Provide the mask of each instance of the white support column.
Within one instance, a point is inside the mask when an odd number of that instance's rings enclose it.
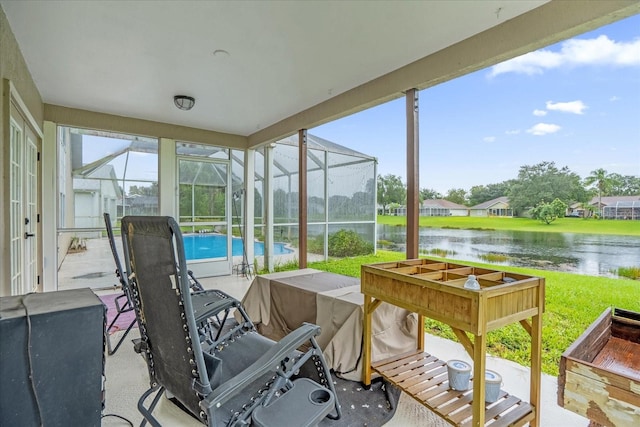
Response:
[[[178,208],[176,203],[177,197],[178,179],[176,156],[176,148],[175,139],[159,138],[158,175],[159,181],[158,185],[159,193],[159,214],[174,217],[178,222],[179,218]]]
[[[329,227],[329,188],[328,190],[329,184],[328,152],[324,150],[324,217],[324,246],[323,251],[324,261],[329,261],[328,249]]]
[[[418,93],[417,89],[411,89],[406,92],[406,105],[407,141],[406,147],[407,167],[407,226],[406,253],[407,259],[413,259],[418,257],[419,253],[419,162],[419,136]]]
[[[308,236],[307,191],[307,158],[308,154],[307,145],[307,129],[301,129],[298,134],[299,161],[298,190],[299,193],[298,208],[299,215],[298,216],[299,230],[298,237],[299,245],[298,243],[299,250],[298,254],[299,260],[299,269],[307,268],[307,240]]]
[[[42,161],[42,181],[42,203],[41,207],[42,221],[42,231],[41,236],[42,240],[43,270],[43,283],[42,287],[43,293],[58,290],[57,271],[57,227],[58,216],[57,199],[58,191],[57,186],[58,182],[57,171],[57,124],[49,121],[44,121],[44,132],[42,146],[41,158],[49,161]]]
[[[255,254],[254,253],[254,234],[255,190],[255,149],[246,149],[244,155],[244,175],[245,189],[244,212],[244,223],[245,249],[248,263],[253,267]]]
[[[273,197],[273,147],[269,143],[265,148],[265,154],[264,158],[265,162],[264,192],[265,214],[265,224],[264,235],[265,239],[264,248],[264,266],[271,273],[274,269],[274,258],[273,254],[274,232],[274,220]]]
[[[378,162],[377,157],[374,162],[374,183],[373,187],[374,195],[374,239],[373,243],[374,245],[374,254],[377,254],[377,244],[378,240],[377,229],[377,217],[378,213],[377,206],[377,178],[378,180],[377,172],[377,168]]]

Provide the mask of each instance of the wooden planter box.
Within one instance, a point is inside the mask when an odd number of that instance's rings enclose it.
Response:
[[[536,427],[539,422],[542,314],[544,310],[544,279],[536,277],[428,259],[417,259],[398,262],[363,265],[361,269],[361,290],[365,297],[365,346],[363,355],[364,369],[363,382],[369,385],[372,370],[382,375],[453,425],[493,426],[529,424]],[[371,313],[384,301],[418,313],[420,325],[424,316],[440,321],[449,325],[474,361],[473,390],[463,393],[452,391],[449,387],[444,363],[424,351],[424,331],[420,328],[418,333],[416,351],[383,361],[372,361],[370,351]],[[486,333],[490,331],[518,321],[531,336],[531,385],[529,404],[503,391],[499,403],[492,405],[485,404]],[[481,287],[478,291],[465,289],[464,284],[470,274],[476,275]],[[474,335],[472,340],[466,333]]]
[[[558,384],[558,405],[584,416],[592,421],[591,425],[616,426],[640,426],[640,313],[617,309],[607,309],[569,348],[561,357]]]

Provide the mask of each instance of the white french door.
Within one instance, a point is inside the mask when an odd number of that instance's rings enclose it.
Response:
[[[36,135],[22,116],[12,104],[10,122],[10,240],[11,262],[11,295],[19,295],[38,290],[38,224],[39,220],[38,211],[38,147],[39,141]]]

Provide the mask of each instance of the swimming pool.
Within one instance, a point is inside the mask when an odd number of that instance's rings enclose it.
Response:
[[[226,257],[226,248],[227,236],[216,234],[189,234],[183,236],[185,249],[185,253],[187,260],[193,260]],[[232,238],[232,256],[243,256],[243,244],[241,238]],[[294,252],[290,249],[286,248],[284,243],[274,243],[274,255],[282,255]],[[264,255],[264,242],[254,242],[254,255],[259,256]]]

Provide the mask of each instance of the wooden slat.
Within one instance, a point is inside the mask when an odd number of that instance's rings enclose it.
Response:
[[[514,409],[503,416],[501,416],[493,423],[490,425],[497,427],[502,427],[519,426],[525,424],[528,420],[522,419],[529,415],[534,415],[531,407],[528,403],[524,403],[519,405]]]
[[[498,400],[495,404],[487,409],[485,413],[487,421],[495,418],[509,409],[521,403],[523,401],[518,397],[511,395],[507,395],[506,393],[501,397],[502,401]]]
[[[405,387],[403,387],[408,393],[417,395],[435,386],[445,383],[446,387],[449,388],[447,378],[448,377],[440,375],[436,375],[426,381],[416,381],[412,384]]]
[[[450,390],[448,383],[442,383],[436,387],[430,389],[425,391],[425,390],[416,393],[416,397],[418,397],[427,407],[436,412],[434,407],[428,403],[429,400],[445,392],[449,392]]]
[[[401,382],[405,388],[417,383],[425,381],[447,372],[447,368],[439,360],[439,363],[432,363],[396,376],[393,378],[397,382]]]
[[[466,394],[473,396],[472,390],[462,391],[450,390],[447,393],[433,398],[428,401],[429,404],[438,409],[439,413],[447,414],[452,411],[442,410],[443,405],[454,400],[458,400]]]
[[[417,354],[403,354],[400,359],[390,357],[381,367],[375,368],[375,371],[386,377],[391,383],[397,386],[414,398],[421,402],[435,413],[454,425],[470,425],[473,415],[473,390],[459,391],[450,389],[446,372],[446,362],[436,358],[427,353]],[[485,408],[485,422],[497,427],[502,426],[521,425],[534,418],[535,413],[531,405],[514,396],[509,395],[501,390],[497,403],[481,405]]]
[[[384,359],[382,359],[372,362],[372,367],[377,368],[391,362],[406,358],[413,355],[414,356],[421,354],[427,354],[416,350],[410,350],[410,351],[396,355],[391,356]]]
[[[386,376],[387,375],[392,376],[402,372],[416,368],[423,365],[424,361],[428,360],[431,356],[426,353],[422,354],[426,357],[417,359],[415,355],[409,356],[402,359],[396,361],[390,362],[382,366],[374,366],[374,369],[384,372]],[[432,360],[426,363],[431,363],[434,361]]]
[[[500,414],[511,408],[522,400],[514,396],[510,396],[505,394],[504,400],[498,401],[485,411],[486,420],[491,420]],[[471,421],[472,412],[471,405],[464,411],[451,416],[451,421],[457,424],[466,425],[466,423],[462,423],[465,419],[469,418],[468,423],[469,425]]]
[[[458,410],[466,405],[471,405],[473,398],[473,393],[470,392],[451,402],[443,406],[440,406],[439,411],[446,414],[450,414]]]

